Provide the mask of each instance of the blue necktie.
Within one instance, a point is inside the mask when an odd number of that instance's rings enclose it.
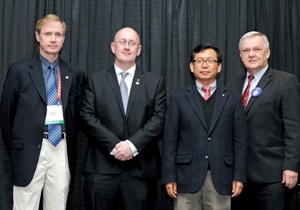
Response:
[[[125,114],[126,114],[127,107],[128,101],[128,88],[124,80],[125,78],[129,73],[127,72],[122,72],[120,73],[122,77],[121,80],[120,85],[120,89],[122,98],[123,106]]]
[[[47,79],[47,104],[50,105],[57,105],[57,99],[58,101],[57,94],[57,87],[55,75],[55,70],[52,64],[49,65],[50,72]],[[51,143],[53,146],[57,146],[58,144],[61,140],[61,126],[57,124],[51,124],[53,125],[48,125],[48,139]]]

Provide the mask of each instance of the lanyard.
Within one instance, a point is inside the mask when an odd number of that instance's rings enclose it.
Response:
[[[58,89],[57,93],[58,103],[58,105],[61,98],[61,88],[62,90],[61,80],[60,67],[58,70]]]

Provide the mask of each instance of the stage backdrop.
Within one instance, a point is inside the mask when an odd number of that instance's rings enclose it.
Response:
[[[269,38],[271,51],[270,65],[281,70],[293,73],[300,77],[300,4],[298,0],[70,0],[66,1],[58,0],[0,0],[0,7],[0,67],[0,94],[9,65],[19,60],[31,57],[37,54],[38,48],[34,33],[36,20],[49,13],[55,13],[62,17],[67,25],[67,32],[65,44],[61,54],[63,59],[77,65],[88,74],[92,72],[99,71],[113,65],[113,56],[110,50],[110,44],[116,31],[125,26],[131,26],[141,35],[142,53],[138,61],[138,66],[144,69],[165,76],[168,96],[172,90],[188,85],[191,81],[189,67],[190,51],[201,42],[209,42],[219,47],[223,56],[223,67],[220,79],[223,84],[232,79],[238,70],[242,69],[238,49],[238,43],[241,36],[248,31],[257,30],[266,34]],[[8,157],[1,136],[0,139],[0,210],[11,210],[12,199],[11,174]],[[83,178],[81,172],[82,163],[87,143],[85,138],[81,133],[78,139],[78,162],[75,191],[70,195],[69,210],[84,210],[82,195],[82,184]],[[165,210],[172,209],[172,201],[165,195],[165,190],[158,185],[158,196],[156,210]]]

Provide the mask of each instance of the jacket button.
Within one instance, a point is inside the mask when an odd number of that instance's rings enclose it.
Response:
[[[206,156],[205,155],[205,159],[208,159],[210,157]]]
[[[211,141],[211,138],[208,138],[208,141]]]

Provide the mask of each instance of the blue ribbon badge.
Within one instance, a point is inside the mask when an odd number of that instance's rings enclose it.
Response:
[[[258,87],[257,87],[253,89],[251,93],[251,96],[254,98],[256,98],[260,96],[262,92],[262,88]]]

